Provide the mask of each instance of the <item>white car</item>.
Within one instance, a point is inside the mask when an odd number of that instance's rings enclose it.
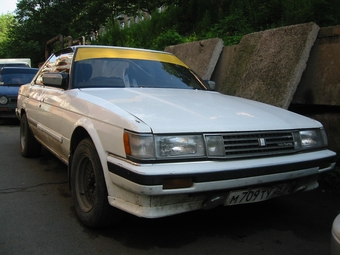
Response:
[[[55,53],[47,60],[31,83],[20,87],[16,115],[21,121],[20,132],[21,152],[24,157],[39,156],[42,144],[68,165],[70,184],[77,214],[84,224],[91,227],[99,227],[119,222],[125,212],[141,217],[154,218],[167,216],[200,209],[207,209],[221,205],[228,206],[261,201],[278,196],[316,188],[318,175],[333,169],[337,154],[327,149],[327,138],[322,125],[316,121],[279,108],[261,103],[222,94],[212,90],[187,66],[172,54],[156,51],[127,48],[99,46],[74,46]]]

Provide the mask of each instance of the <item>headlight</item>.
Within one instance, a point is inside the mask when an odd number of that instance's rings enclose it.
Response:
[[[299,131],[299,141],[300,139],[299,147],[302,149],[310,149],[319,147],[323,147],[327,146],[327,137],[325,132],[324,129],[315,129],[311,130],[305,130]]]
[[[223,136],[221,135],[206,135],[205,138],[207,148],[207,152],[208,156],[215,157],[221,157],[225,156],[225,150]]]
[[[150,135],[136,134],[128,132],[124,132],[124,140],[125,152],[127,156],[134,158],[143,160],[166,159],[173,159],[190,158],[205,157],[205,147],[203,137],[202,135],[184,135],[172,136]]]
[[[183,135],[179,136],[155,136],[156,156],[158,158],[168,158],[189,157],[200,157],[205,156],[205,148],[202,135]]]
[[[8,103],[8,98],[5,96],[1,96],[0,99],[0,104],[3,104],[4,105]]]

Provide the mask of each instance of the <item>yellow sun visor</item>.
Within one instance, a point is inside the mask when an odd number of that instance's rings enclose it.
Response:
[[[183,66],[188,68],[189,67],[185,64],[175,56],[171,54],[149,50],[136,49],[128,48],[110,48],[91,47],[87,48],[78,48],[74,62],[88,59],[101,58],[121,58],[128,59],[149,60],[154,61],[165,62]]]

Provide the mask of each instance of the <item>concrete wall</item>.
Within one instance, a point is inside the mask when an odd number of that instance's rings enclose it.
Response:
[[[294,96],[292,103],[297,104],[328,105],[340,106],[340,26],[335,27],[321,28],[314,45],[311,51],[307,67],[303,74],[299,85]]]
[[[306,66],[310,51],[318,34],[319,28],[315,23],[304,24],[285,27],[249,34],[244,36],[237,48],[237,51],[224,73],[219,73],[218,76],[224,76],[223,82],[218,87],[220,92],[227,94],[238,96],[266,103],[287,109],[289,106]]]
[[[221,53],[223,49],[223,41],[218,38],[214,38],[190,43],[181,44],[173,46],[169,46],[165,48],[165,51],[169,52],[175,55],[196,72],[201,77],[205,80],[210,80],[213,72],[214,72],[216,64],[219,59]]]
[[[301,80],[291,103],[292,108],[296,108],[296,105],[299,105],[298,109],[300,109],[304,112],[308,112],[304,114],[319,121],[323,124],[327,133],[329,142],[329,148],[338,152],[338,157],[340,157],[340,26],[321,28],[310,54],[306,69],[301,78]],[[307,111],[305,110],[311,107],[311,110]]]

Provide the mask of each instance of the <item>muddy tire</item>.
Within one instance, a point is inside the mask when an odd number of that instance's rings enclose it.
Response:
[[[111,206],[108,202],[108,194],[102,168],[98,154],[93,143],[90,139],[85,139],[80,142],[75,151],[71,168],[71,183],[72,193],[75,205],[76,212],[80,220],[88,227],[97,228],[107,227],[119,223],[123,215],[123,212]]]
[[[21,116],[20,127],[20,145],[21,155],[25,157],[36,157],[40,155],[42,146],[36,139],[33,135],[33,134],[29,127],[26,115],[24,112]]]

